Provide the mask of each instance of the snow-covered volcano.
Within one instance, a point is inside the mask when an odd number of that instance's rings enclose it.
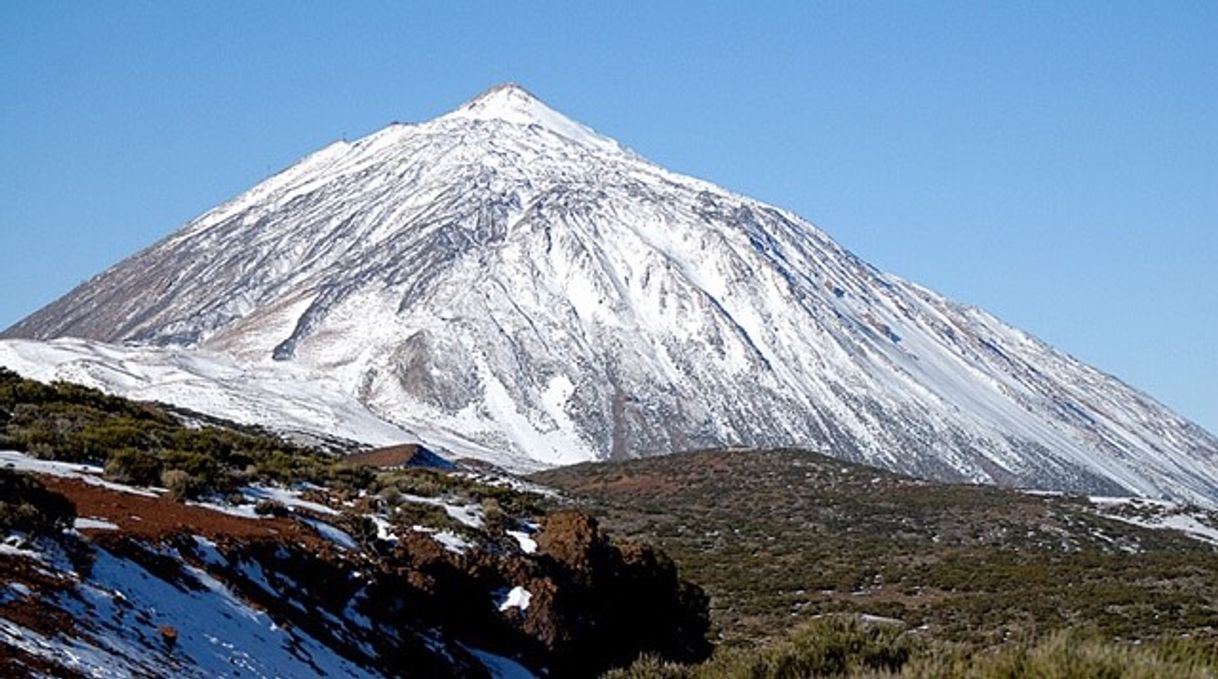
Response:
[[[88,282],[6,331],[3,337],[45,339],[70,336],[99,341],[185,347],[267,371],[280,364],[295,374],[317,374],[383,421],[551,464],[723,445],[800,445],[918,475],[1050,488],[1218,501],[1218,439],[1139,392],[976,309],[870,267],[794,214],[660,167],[551,109],[517,85],[495,87],[449,114],[421,124],[395,124],[355,142],[333,143]]]

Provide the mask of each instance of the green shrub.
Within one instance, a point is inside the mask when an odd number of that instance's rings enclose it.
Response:
[[[167,489],[169,498],[179,500],[191,499],[198,496],[201,490],[195,478],[186,471],[174,468],[163,471],[160,479],[161,485]]]
[[[395,487],[389,486],[380,489],[377,496],[384,506],[390,508],[400,505],[403,501],[402,493]]]
[[[484,498],[481,502],[485,525],[485,531],[489,534],[497,536],[503,535],[505,531],[515,527],[515,522],[511,516],[505,512],[500,502],[493,498]]]
[[[629,667],[607,673],[605,679],[799,679],[815,677],[904,677],[912,679],[1019,679],[1026,676],[1049,679],[1100,678],[1123,679],[1152,679],[1162,677],[1177,679],[1200,679],[1218,676],[1218,652],[1211,643],[1176,641],[1134,645],[1071,632],[1058,632],[1038,641],[1003,644],[992,648],[969,651],[957,646],[912,642],[908,634],[892,627],[863,625],[851,620],[819,621],[796,629],[788,639],[758,648],[745,649],[720,647],[708,661],[699,665],[681,665],[644,655]]]
[[[428,497],[434,497],[451,491],[456,485],[455,480],[449,475],[433,469],[417,468],[407,468],[384,471],[377,477],[378,484],[383,487],[391,487],[402,493]]]
[[[61,454],[79,460],[105,460],[111,451],[126,448],[147,450],[153,446],[155,433],[147,424],[128,418],[121,417],[91,425],[77,431],[71,431],[63,434],[58,447]]]
[[[700,675],[697,668],[664,660],[651,654],[644,654],[630,666],[626,668],[613,670],[603,675],[603,679],[694,679]]]
[[[104,468],[106,476],[115,482],[132,485],[151,486],[158,484],[161,480],[163,466],[159,457],[152,453],[135,449],[121,449],[111,453],[107,459]]]
[[[757,650],[727,650],[715,656],[709,667],[713,675],[781,679],[821,676],[836,676],[865,671],[895,672],[904,666],[911,654],[910,644],[898,626],[863,624],[856,619],[835,617],[814,620],[796,629],[788,640]]]
[[[218,460],[206,453],[170,450],[164,452],[160,455],[164,468],[183,470],[190,476],[195,495],[228,493],[233,487],[232,473],[225,469]]]
[[[0,531],[21,531],[33,534],[56,534],[72,526],[76,516],[75,505],[63,495],[47,490],[35,477],[8,469],[0,468]]]
[[[335,462],[327,466],[326,480],[332,489],[339,490],[355,490],[368,488],[372,483],[375,477],[375,471],[367,467],[353,467]]]
[[[327,464],[317,454],[304,454],[277,449],[256,456],[253,465],[255,476],[261,480],[287,485],[301,481],[319,482],[325,479]]]
[[[406,501],[399,505],[396,511],[392,513],[391,517],[394,524],[400,526],[408,528],[416,525],[438,529],[453,528],[458,528],[462,525],[451,518],[443,507],[427,503]]]
[[[970,654],[953,653],[941,650],[910,663],[903,675],[929,679],[933,677],[991,679],[1015,679],[1021,677],[1040,677],[1048,679],[1066,679],[1075,678],[1152,679],[1162,677],[1177,679],[1198,679],[1218,676],[1218,666],[1215,662],[1212,647],[1206,653],[1199,644],[1193,652],[1182,657],[1174,654],[1170,647],[1154,643],[1137,645],[1103,640],[1099,638],[1060,631],[1038,642],[1008,644]]]

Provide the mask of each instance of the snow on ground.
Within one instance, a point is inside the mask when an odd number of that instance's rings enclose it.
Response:
[[[1020,492],[1028,495],[1042,497],[1061,497],[1066,495],[1066,492],[1058,491],[1031,489],[1020,489]]]
[[[471,528],[480,529],[484,527],[485,521],[482,509],[478,504],[472,504],[458,505],[438,499],[410,494],[401,494],[401,500],[409,502],[428,504],[443,508],[451,518]]]
[[[301,520],[311,526],[323,537],[344,549],[351,550],[357,550],[359,545],[349,533],[330,524],[314,519],[301,517]]]
[[[161,402],[243,424],[261,425],[289,436],[298,433],[327,438],[336,437],[378,447],[416,442],[451,459],[469,456],[518,471],[535,471],[543,465],[520,455],[504,454],[470,441],[453,432],[434,428],[426,421],[396,424],[370,410],[328,372],[281,361],[250,361],[199,349],[115,345],[74,338],[62,338],[49,341],[0,340],[0,364],[26,377],[42,381],[62,380],[81,384],[132,400]]]
[[[37,551],[24,546],[20,539],[14,539],[10,539],[0,543],[0,555],[9,556],[14,556],[38,560],[42,561],[42,555]]]
[[[292,509],[302,509],[325,515],[337,516],[340,512],[326,505],[300,498],[304,490],[298,489],[288,489],[265,486],[250,486],[241,489],[241,493],[246,497],[255,501],[260,500],[266,500],[278,502]]]
[[[375,675],[351,662],[301,630],[282,627],[202,569],[187,565],[182,572],[191,586],[167,580],[159,570],[155,572],[104,549],[97,549],[87,579],[64,591],[45,595],[49,602],[88,627],[88,635],[44,634],[0,617],[0,645],[9,645],[85,676],[110,677],[137,676],[164,676],[166,672],[183,677],[250,676],[307,676],[370,677]],[[41,542],[33,549],[10,550],[46,562],[59,561]],[[201,538],[195,539],[205,554],[205,561],[219,556],[206,556],[211,543]],[[56,577],[79,578],[69,569],[56,567]],[[162,630],[171,629],[177,640],[168,644]],[[28,588],[8,587],[21,595],[30,595]]]
[[[442,545],[446,549],[452,552],[460,554],[465,552],[471,546],[469,542],[457,534],[447,530],[436,531],[436,529],[424,526],[414,525],[412,530],[430,535],[434,540]]]
[[[536,679],[536,675],[518,663],[505,657],[470,647],[464,646],[465,650],[479,660],[487,670],[493,679]]]
[[[457,553],[463,553],[469,549],[471,545],[467,540],[451,531],[443,530],[431,534],[434,539],[450,551]]]
[[[107,481],[101,478],[104,472],[100,466],[38,459],[17,451],[0,451],[0,466],[32,473],[79,479],[94,485],[117,491],[151,497],[157,497],[159,493],[146,489]],[[247,505],[234,505],[226,503],[193,501],[188,504],[244,518],[260,518],[254,510],[254,503],[260,500],[276,501],[292,509],[300,509],[323,515],[337,516],[340,512],[324,504],[303,499],[301,494],[311,488],[307,486],[289,489],[266,486],[249,486],[241,489],[241,494],[251,503]],[[479,510],[474,504],[467,507],[450,505],[427,499],[430,503],[443,505],[452,517],[468,525],[481,521]]]
[[[17,600],[30,597],[32,593],[31,589],[23,583],[17,582],[7,582],[0,586],[0,605],[7,604]]]
[[[1160,524],[1161,528],[1178,530],[1196,539],[1218,545],[1218,528],[1202,523],[1196,516],[1186,515],[1172,515],[1164,518]]]
[[[40,538],[31,539],[18,531],[6,536],[0,544],[0,555],[14,556],[33,560],[46,567],[37,569],[44,574],[53,577],[69,576],[73,578],[76,574],[74,566],[61,545],[54,541]]]
[[[461,478],[465,478],[480,484],[496,487],[502,487],[519,492],[536,494],[547,497],[558,497],[559,493],[554,489],[512,476],[482,472],[458,471],[452,475]]]
[[[83,517],[79,517],[75,519],[74,526],[76,530],[115,530],[119,528],[118,524],[102,519]]]
[[[48,637],[6,619],[0,617],[0,642],[10,645],[34,656],[44,658],[66,669],[75,671],[87,676],[101,677],[126,676],[132,674],[118,669],[121,665],[111,653],[73,638]]]
[[[518,542],[521,549],[524,553],[529,554],[535,553],[537,549],[537,544],[535,540],[531,538],[529,533],[522,531],[507,530],[506,534],[514,539]]]
[[[134,563],[99,550],[90,579],[81,589],[82,598],[95,609],[91,614],[82,607],[79,613],[100,620],[114,620],[114,628],[107,633],[108,644],[143,660],[151,667],[164,667],[158,638],[150,650],[147,631],[126,622],[115,602],[115,593],[120,593],[127,608],[150,613],[152,625],[172,625],[179,633],[173,654],[187,657],[204,675],[217,676],[234,672],[262,675],[298,676],[315,675],[358,677],[373,675],[335,654],[332,650],[301,631],[284,629],[273,622],[267,614],[254,608],[204,571],[191,567],[186,568],[203,588],[197,590],[180,588],[155,576]],[[65,601],[65,608],[71,607],[73,602]]]
[[[0,342],[0,363],[24,376],[42,381],[63,380],[79,383],[134,400],[159,401],[246,424],[275,424],[277,429],[302,431],[351,439],[375,445],[388,445],[415,441],[409,433],[372,415],[324,375],[301,371],[282,364],[246,365],[219,354],[174,348],[130,347],[65,338],[46,342],[7,340]]]
[[[393,529],[393,525],[381,515],[371,514],[367,516],[376,526],[378,539],[388,541],[396,541],[399,539]]]
[[[258,515],[252,504],[243,504],[237,505],[219,502],[191,501],[187,501],[186,505],[199,507],[237,517],[251,519],[259,519],[265,517]]]
[[[1172,501],[1137,497],[1123,496],[1116,497],[1108,496],[1090,496],[1086,499],[1092,504],[1103,507],[1135,506],[1158,507],[1167,510],[1172,510],[1180,508],[1180,504]]]
[[[1214,520],[1213,514],[1202,509],[1170,501],[1140,498],[1093,496],[1088,498],[1102,516],[1142,527],[1161,530],[1175,530],[1183,533],[1190,538],[1218,546],[1218,524]]]
[[[512,608],[518,608],[525,611],[529,606],[532,595],[528,590],[521,586],[516,586],[505,593],[500,592],[496,596],[496,604],[499,611],[506,611]]]

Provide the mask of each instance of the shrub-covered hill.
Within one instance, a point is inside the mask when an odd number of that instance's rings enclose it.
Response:
[[[648,652],[675,660],[697,660],[709,654],[707,600],[700,589],[682,580],[671,560],[650,546],[610,539],[589,515],[557,507],[548,491],[486,469],[375,467],[290,443],[264,432],[199,419],[158,405],[133,403],[68,383],[40,384],[0,370],[0,676],[322,676],[489,677],[501,673],[593,676]]]
[[[105,466],[111,477],[141,485],[158,485],[168,471],[176,481],[172,490],[188,498],[228,491],[247,480],[275,482],[318,481],[333,477],[338,468],[335,457],[327,450],[299,445],[258,428],[234,424],[162,404],[135,402],[69,382],[44,383],[28,379],[0,366],[0,449],[21,451],[35,457]]]
[[[1093,629],[1101,639],[1218,638],[1218,551],[1202,538],[1218,535],[1214,514],[1169,504],[1042,495],[991,487],[929,483],[797,450],[731,451],[698,452],[619,462],[579,465],[537,473],[531,479],[557,488],[619,535],[651,542],[672,556],[684,575],[710,593],[714,631],[728,645],[781,638],[799,622],[840,612],[895,619],[917,636],[980,648],[1015,638],[1038,638],[1060,629]],[[1194,535],[1137,525],[1189,528]]]

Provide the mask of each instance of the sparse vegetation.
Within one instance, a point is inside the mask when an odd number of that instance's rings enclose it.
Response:
[[[898,619],[924,637],[973,649],[999,646],[1013,639],[1045,639],[1058,630],[1092,628],[1099,640],[1152,642],[1187,636],[1212,642],[1218,639],[1218,554],[1211,546],[1170,531],[1149,530],[1098,516],[1082,499],[1037,496],[999,488],[928,483],[798,450],[690,453],[617,463],[589,464],[543,472],[534,479],[565,490],[579,506],[597,515],[616,534],[655,543],[675,560],[683,575],[709,592],[715,639],[729,648],[782,640],[792,625],[825,614],[867,614]]]
[[[366,486],[372,491],[392,496],[406,494],[425,497],[463,497],[475,503],[493,502],[499,509],[508,514],[518,515],[541,514],[546,510],[546,503],[540,496],[482,482],[462,474],[438,469],[418,467],[381,470],[375,474],[375,479]]]
[[[710,659],[696,666],[675,663],[644,655],[628,668],[608,672],[604,679],[800,679],[823,677],[938,679],[1013,679],[1018,677],[1144,679],[1160,678],[1199,679],[1218,676],[1218,652],[1212,644],[1193,642],[1165,642],[1136,645],[1105,640],[1093,634],[1059,631],[1038,641],[1010,642],[988,649],[971,649],[933,642],[891,625],[862,623],[853,618],[824,618],[800,625],[786,638],[758,648],[720,647]]]

